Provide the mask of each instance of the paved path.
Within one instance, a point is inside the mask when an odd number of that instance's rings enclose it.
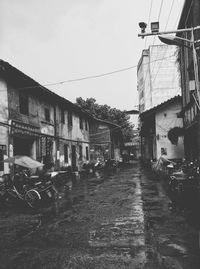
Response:
[[[200,269],[197,230],[188,224],[184,216],[178,211],[173,212],[169,207],[170,200],[166,195],[162,183],[140,168],[139,163],[134,163],[123,170],[102,176],[83,179],[68,192],[64,187],[60,191],[60,199],[53,205],[34,212],[23,208],[7,209],[0,213],[0,243],[1,247],[0,264],[0,269],[20,269],[24,268],[33,269],[131,269],[183,269]]]

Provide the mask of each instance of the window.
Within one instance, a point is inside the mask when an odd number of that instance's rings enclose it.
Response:
[[[86,148],[86,160],[89,160],[89,151],[87,145]]]
[[[83,120],[81,116],[79,119],[80,130],[81,129],[83,129]]]
[[[3,158],[4,160],[3,155],[3,150],[0,149],[0,171],[4,171],[4,167]]]
[[[28,99],[28,95],[22,92],[20,92],[19,95],[19,109],[21,114],[28,115],[29,113]]]
[[[161,148],[161,155],[167,155],[167,148]]]
[[[50,112],[48,108],[45,108],[45,120],[49,122],[50,122]]]
[[[82,160],[82,146],[79,146],[79,160]]]
[[[64,146],[64,159],[65,163],[68,163],[69,159],[68,158],[68,146],[66,143]]]
[[[62,108],[61,111],[61,123],[65,123],[65,112]]]
[[[86,119],[85,122],[85,130],[88,130],[88,123]]]
[[[70,112],[68,112],[68,126],[71,127],[73,126],[73,122],[72,113]]]

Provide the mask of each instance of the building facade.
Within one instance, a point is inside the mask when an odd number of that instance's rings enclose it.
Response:
[[[171,142],[169,138],[169,132],[177,129],[183,131],[183,123],[182,118],[177,117],[181,107],[181,99],[180,95],[170,99],[151,109],[144,112],[140,114],[141,124],[141,133],[140,131],[141,139],[141,149],[142,159],[146,161],[154,160],[158,160],[162,156],[168,159],[180,159],[184,158],[184,149],[183,134],[178,136],[176,143]]]
[[[81,164],[89,159],[89,122],[91,116],[72,103],[50,91],[8,63],[1,60],[0,63],[0,160],[16,155],[27,155],[43,163],[49,168],[53,166],[56,169],[64,168],[71,165],[74,171],[78,169]],[[9,172],[8,164],[0,162],[0,174]]]
[[[200,62],[199,60],[200,56],[199,42],[195,42],[195,52],[190,48],[188,48],[188,42],[186,42],[179,47],[179,66],[181,74],[181,86],[183,101],[183,105],[182,110],[180,114],[183,118],[185,133],[184,137],[185,145],[185,155],[186,159],[192,161],[196,159],[200,160],[200,132],[199,99],[199,90],[196,85],[195,80],[199,83],[199,79],[195,78],[195,68],[200,78],[200,70],[199,66]],[[200,0],[186,0],[184,4],[179,23],[178,29],[183,29],[195,27],[200,25]],[[178,33],[177,36],[190,40],[191,38],[192,31]],[[196,30],[194,33],[194,41],[200,40],[200,30]]]
[[[96,162],[97,158],[103,161],[107,160],[112,159],[119,161],[121,156],[122,141],[122,137],[121,128],[120,126],[107,121],[96,119],[92,119],[90,122],[90,150],[91,148],[90,157],[92,162]]]
[[[138,90],[139,102],[139,112],[142,113],[146,110],[148,110],[156,106],[174,96],[180,93],[181,89],[179,83],[179,74],[178,67],[176,63],[176,46],[159,45],[149,46],[149,48],[142,51],[142,55],[139,61],[137,69]]]

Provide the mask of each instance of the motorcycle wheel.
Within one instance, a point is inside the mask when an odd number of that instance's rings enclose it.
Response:
[[[30,207],[35,208],[39,205],[39,201],[41,200],[41,196],[40,196],[39,192],[33,189],[34,190],[30,190],[26,192],[25,196],[25,200],[28,204]]]

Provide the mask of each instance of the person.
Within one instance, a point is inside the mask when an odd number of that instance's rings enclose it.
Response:
[[[15,165],[14,171],[15,171],[13,178],[13,184],[17,190],[17,191],[21,193],[22,192],[24,192],[24,186],[27,185],[28,175],[25,170],[21,166]]]

